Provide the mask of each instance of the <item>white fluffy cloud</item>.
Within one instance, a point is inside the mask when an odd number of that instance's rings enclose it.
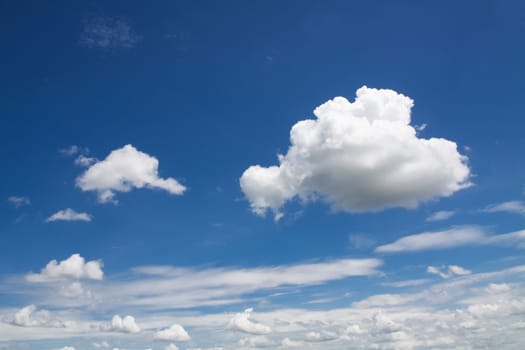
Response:
[[[16,312],[13,318],[11,323],[18,326],[25,327],[39,327],[62,328],[66,325],[61,321],[57,319],[52,317],[50,312],[46,310],[37,310],[36,305],[29,305]]]
[[[134,317],[129,315],[122,318],[122,317],[118,315],[114,315],[111,321],[111,324],[107,326],[102,326],[103,330],[118,332],[127,333],[138,333],[142,329],[137,325]]]
[[[160,178],[158,175],[158,168],[159,162],[156,158],[138,150],[131,145],[127,145],[119,149],[112,151],[104,160],[96,162],[92,165],[80,176],[76,180],[76,185],[84,191],[96,191],[100,202],[104,203],[114,201],[115,192],[128,192],[135,188],[152,188],[164,190],[171,194],[182,195],[187,188],[173,178]]]
[[[313,110],[317,120],[303,120],[293,126],[290,133],[291,145],[286,155],[279,155],[279,165],[267,167],[257,165],[249,167],[240,178],[241,189],[250,203],[253,212],[262,216],[268,209],[273,211],[277,220],[282,215],[281,208],[288,201],[297,196],[304,200],[314,200],[321,197],[336,209],[352,212],[375,211],[390,207],[415,208],[420,202],[451,194],[470,185],[469,178],[470,173],[466,157],[458,153],[456,143],[442,138],[419,139],[416,129],[410,124],[410,113],[413,103],[411,99],[392,90],[369,88],[365,86],[357,90],[355,102],[351,103],[343,97],[336,97]]]
[[[241,331],[246,333],[255,334],[268,334],[272,332],[271,328],[269,326],[259,323],[253,321],[249,319],[253,309],[249,308],[243,311],[245,312],[235,314],[231,319],[228,324],[228,328]]]
[[[182,342],[190,340],[190,337],[186,330],[179,324],[174,324],[169,327],[156,332],[154,335],[154,339],[160,340],[173,341],[178,341]]]
[[[84,258],[78,254],[73,254],[67,259],[63,260],[58,263],[57,260],[52,260],[37,274],[31,273],[26,275],[26,280],[30,282],[46,282],[55,280],[72,278],[79,279],[103,280],[102,262],[99,260],[94,260],[86,262]]]
[[[441,277],[445,279],[455,276],[460,276],[467,275],[472,273],[471,271],[460,266],[454,265],[449,265],[445,268],[441,268],[433,266],[428,266],[427,268],[427,272],[433,274],[439,275]]]
[[[90,214],[83,212],[80,213],[70,208],[66,208],[68,209],[61,210],[55,213],[49,217],[45,220],[46,222],[63,221],[83,221],[88,222],[92,220],[92,216]]]
[[[163,349],[168,350],[179,350],[179,349],[175,344],[171,343],[169,344]]]

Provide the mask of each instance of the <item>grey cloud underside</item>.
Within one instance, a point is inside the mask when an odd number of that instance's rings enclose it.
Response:
[[[279,155],[279,165],[267,167],[257,165],[249,167],[240,178],[241,188],[255,213],[261,215],[271,209],[278,220],[282,215],[281,209],[286,202],[299,196],[304,202],[321,198],[337,210],[352,212],[376,211],[391,207],[415,208],[419,203],[438,197],[449,196],[455,192],[471,185],[469,181],[470,171],[467,165],[467,158],[459,153],[454,142],[441,138],[422,139],[418,137],[416,129],[410,123],[410,113],[413,103],[411,99],[392,90],[381,90],[362,87],[357,92],[357,99],[352,103],[342,97],[337,97],[316,108],[314,112],[317,119],[300,121],[293,126],[290,133],[290,146],[286,155]]]

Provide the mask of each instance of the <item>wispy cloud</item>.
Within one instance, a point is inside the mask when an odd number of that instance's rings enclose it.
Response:
[[[108,49],[133,48],[141,39],[141,37],[133,31],[130,20],[122,18],[117,18],[105,16],[95,16],[85,20],[82,34],[79,42],[87,48]]]
[[[24,206],[31,204],[31,202],[29,198],[28,197],[20,196],[11,196],[7,199],[9,203],[10,203],[16,207],[18,208]]]
[[[490,213],[502,212],[513,213],[525,216],[525,203],[521,201],[506,201],[508,202],[496,203],[498,204],[493,204],[485,208],[484,211]]]
[[[46,222],[63,221],[83,221],[88,222],[92,220],[92,216],[90,214],[83,212],[77,212],[70,208],[66,208],[68,209],[61,210],[53,214],[45,220]]]
[[[473,272],[460,266],[454,265],[449,265],[446,267],[441,267],[429,266],[427,267],[427,271],[428,273],[437,275],[445,279],[455,276],[462,276],[467,275],[472,273]]]
[[[376,247],[374,251],[378,253],[396,253],[415,252],[451,248],[468,245],[484,245],[497,244],[501,245],[512,244],[517,244],[518,247],[523,247],[525,240],[525,230],[496,235],[488,235],[483,228],[474,226],[466,226],[464,227],[458,227],[442,231],[432,232],[426,232],[403,237],[394,242]]]
[[[446,220],[450,218],[454,215],[455,215],[455,211],[439,211],[432,214],[426,218],[426,221],[429,222],[441,221]]]

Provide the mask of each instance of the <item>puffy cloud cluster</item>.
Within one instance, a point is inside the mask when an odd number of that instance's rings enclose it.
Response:
[[[259,336],[247,337],[243,338],[238,341],[239,346],[249,347],[254,348],[269,347],[275,345],[273,341],[266,337],[267,336],[257,335]]]
[[[46,282],[55,280],[72,278],[79,279],[103,280],[102,262],[99,260],[94,260],[86,262],[84,258],[78,254],[73,254],[67,259],[63,260],[58,263],[57,260],[52,260],[44,267],[38,275],[33,273],[26,275],[26,280],[30,282]]]
[[[62,328],[66,325],[61,321],[57,319],[52,317],[50,312],[46,310],[37,310],[36,306],[32,304],[25,307],[16,312],[13,318],[11,323],[18,326],[25,327],[39,327]]]
[[[92,165],[80,176],[76,180],[76,185],[84,191],[96,191],[98,194],[98,198],[101,203],[114,201],[115,192],[128,192],[135,188],[152,188],[164,190],[171,194],[182,195],[187,188],[173,178],[160,178],[158,174],[158,168],[159,162],[156,158],[138,150],[131,145],[127,145],[119,149],[112,151],[104,160],[96,162]]]
[[[369,88],[365,86],[357,90],[355,102],[351,103],[343,97],[336,97],[313,110],[317,120],[303,120],[293,126],[290,133],[291,144],[286,155],[279,155],[279,165],[267,167],[257,165],[249,167],[240,178],[241,189],[250,203],[253,212],[262,216],[268,209],[273,211],[277,220],[282,216],[281,209],[286,202],[297,196],[303,200],[314,200],[320,197],[329,203],[334,209],[352,212],[375,211],[390,207],[415,208],[420,202],[451,194],[470,185],[469,179],[470,171],[467,165],[467,158],[459,153],[454,142],[441,138],[418,138],[417,131],[410,123],[410,113],[413,103],[411,99],[392,90]]]
[[[173,324],[169,327],[158,331],[154,334],[154,338],[158,340],[173,341],[178,341],[182,342],[190,340],[190,337],[186,330],[179,324]]]
[[[142,329],[137,325],[134,317],[129,315],[122,318],[122,317],[118,315],[114,315],[111,321],[111,325],[103,326],[102,328],[103,330],[110,331],[126,333],[138,333]]]
[[[439,275],[441,277],[445,279],[455,276],[460,276],[467,275],[472,273],[471,271],[460,266],[454,265],[449,265],[445,268],[440,268],[433,266],[428,266],[427,268],[427,272],[433,274]]]
[[[270,327],[266,325],[259,323],[253,321],[249,319],[253,309],[249,308],[243,311],[245,312],[235,314],[231,319],[228,324],[228,328],[241,331],[246,333],[255,334],[268,334],[272,331]]]
[[[55,213],[49,217],[45,220],[46,222],[63,221],[83,221],[88,222],[92,220],[92,216],[87,213],[80,213],[70,208],[66,208],[68,209],[61,210]]]

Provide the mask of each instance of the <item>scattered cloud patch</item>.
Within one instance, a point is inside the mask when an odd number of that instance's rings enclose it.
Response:
[[[285,337],[281,342],[281,347],[285,348],[304,347],[305,345],[306,344],[302,341],[293,340],[288,337]]]
[[[517,214],[525,216],[525,203],[521,201],[509,201],[501,203],[495,204],[489,205],[491,206],[486,207],[484,211],[490,213],[504,212]]]
[[[141,329],[137,324],[134,317],[129,315],[122,318],[122,317],[118,315],[114,315],[109,325],[104,325],[100,328],[105,331],[109,331],[125,333],[139,333]]]
[[[164,348],[166,350],[179,350],[179,349],[175,344],[171,343]]]
[[[132,29],[130,21],[123,18],[116,18],[104,16],[95,16],[85,20],[82,35],[81,33],[80,43],[87,48],[100,49],[113,49],[132,48],[141,40],[141,36],[137,35]]]
[[[103,280],[102,262],[99,260],[94,260],[86,262],[84,258],[78,254],[73,254],[67,259],[63,260],[58,263],[57,260],[52,260],[37,274],[31,273],[26,275],[25,277],[28,282],[46,282],[63,279],[68,279],[72,278],[77,279]]]
[[[83,153],[84,151],[82,148],[76,145],[72,145],[70,146],[65,148],[59,149],[59,153],[65,156],[71,157],[79,153]]]
[[[441,268],[433,266],[428,266],[427,268],[427,272],[431,274],[435,274],[445,279],[456,276],[461,276],[468,275],[472,273],[473,272],[460,266],[454,265],[448,265],[447,267],[443,268]]]
[[[119,149],[113,151],[103,160],[93,164],[80,176],[76,180],[76,184],[82,191],[97,191],[99,202],[103,203],[110,202],[115,202],[114,197],[116,192],[128,192],[135,188],[145,188],[160,189],[166,191],[171,194],[182,195],[187,188],[173,178],[160,178],[158,174],[158,168],[159,162],[156,158],[138,150],[131,145],[127,145]]]
[[[262,216],[269,210],[273,211],[276,221],[282,216],[281,209],[285,203],[297,197],[306,202],[321,198],[330,204],[333,209],[354,212],[376,211],[392,207],[416,208],[419,203],[435,198],[451,195],[455,192],[471,185],[469,181],[470,171],[467,165],[467,158],[459,153],[454,142],[442,138],[418,139],[416,130],[410,123],[410,113],[413,103],[411,99],[392,90],[369,88],[365,86],[357,90],[355,102],[351,103],[343,97],[337,97],[316,108],[314,112],[317,120],[303,120],[293,126],[290,133],[291,144],[286,155],[279,155],[279,165],[267,167],[256,165],[249,167],[240,177],[240,185],[254,213]]]
[[[90,291],[85,289],[81,283],[77,281],[75,281],[68,284],[61,286],[59,290],[60,295],[65,297],[74,299],[77,298],[91,298],[92,296],[91,292]]]
[[[426,221],[429,222],[441,221],[446,220],[450,218],[455,215],[455,211],[439,211],[432,214],[426,218]]]
[[[7,198],[8,202],[17,208],[28,205],[32,204],[31,203],[30,199],[28,197],[20,196],[11,196]]]
[[[75,159],[74,164],[83,167],[89,167],[98,161],[98,159],[92,157],[88,157],[84,155],[80,155]]]
[[[93,342],[92,345],[96,348],[109,348],[110,346],[110,345],[107,341],[104,341],[100,342]]]
[[[419,252],[419,251],[439,249],[455,247],[470,244],[478,244],[481,240],[485,238],[485,233],[481,228],[468,226],[466,227],[453,228],[448,230],[435,232],[427,232],[403,237],[392,243],[376,247],[374,252],[383,253]]]
[[[260,336],[255,336],[243,338],[239,340],[238,344],[241,346],[249,347],[253,348],[257,348],[275,346],[274,342],[265,336],[258,335]]]
[[[56,349],[57,350],[75,350],[75,348],[71,346],[64,346],[64,347]]]
[[[178,324],[174,324],[169,327],[158,331],[154,335],[154,339],[160,340],[171,341],[175,341],[184,342],[190,340],[190,337],[186,330],[182,326]]]
[[[77,212],[70,208],[66,208],[68,209],[61,210],[53,214],[45,220],[46,222],[63,221],[80,221],[89,222],[92,220],[92,216],[90,214],[83,212]]]
[[[268,334],[272,332],[270,327],[260,323],[255,322],[249,319],[253,309],[249,308],[243,311],[245,312],[235,314],[229,322],[228,327],[230,329],[241,331],[246,333],[255,334]]]
[[[12,324],[23,327],[41,327],[58,328],[62,328],[66,325],[61,321],[55,318],[53,318],[50,312],[46,310],[37,310],[36,306],[32,304],[25,307],[16,312],[12,320]]]
[[[350,234],[348,239],[349,239],[350,246],[355,249],[364,249],[369,248],[375,245],[376,241],[371,238],[367,235],[361,234]]]

